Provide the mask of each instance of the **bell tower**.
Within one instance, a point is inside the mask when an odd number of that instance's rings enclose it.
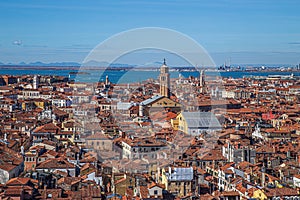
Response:
[[[200,93],[204,94],[205,92],[206,94],[206,90],[205,87],[206,89],[205,81],[205,77],[204,70],[201,70],[200,75]]]
[[[169,68],[166,64],[166,60],[164,58],[164,62],[160,69],[159,82],[160,80],[160,95],[167,97],[170,97],[170,79]]]
[[[36,75],[34,75],[33,82],[33,89],[38,89],[39,83],[39,77]]]

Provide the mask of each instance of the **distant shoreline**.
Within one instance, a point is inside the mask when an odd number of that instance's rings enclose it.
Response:
[[[151,68],[146,69],[144,68],[114,68],[82,69],[70,67],[25,67],[15,66],[13,67],[0,67],[0,75],[11,75],[15,76],[30,75],[38,75],[45,76],[43,75],[58,76],[62,76],[67,77],[71,80],[75,80],[81,82],[91,82],[104,81],[107,75],[112,83],[133,83],[143,81],[149,79],[157,79],[159,73],[159,69]],[[209,69],[204,72],[207,77],[217,77],[219,76],[229,78],[238,78],[254,76],[255,77],[274,76],[279,76],[300,77],[300,71],[295,70],[287,71],[283,71],[279,69],[254,70],[226,71],[220,71]],[[185,68],[178,70],[170,69],[170,74],[171,78],[177,78],[181,75],[183,77],[187,78],[191,76],[195,77],[199,77],[200,72],[192,68]]]
[[[122,67],[117,67],[85,66],[81,67],[79,66],[41,66],[9,65],[0,65],[0,69],[6,69],[27,70],[72,70],[76,71],[81,70],[79,71],[92,70],[99,70],[120,71],[159,71],[159,67],[138,67],[140,66],[130,67],[126,66]],[[259,69],[255,67],[247,69],[241,69],[233,68],[229,70],[218,70],[217,68],[209,67],[205,67],[205,71],[220,72],[291,72],[291,73],[295,72],[299,72],[300,71],[294,68],[272,67],[267,68],[263,70]],[[169,71],[173,71],[184,72],[184,71],[188,72],[199,71],[194,67],[171,67]],[[77,73],[79,72],[75,72],[73,73]],[[203,68],[198,68],[201,69]]]

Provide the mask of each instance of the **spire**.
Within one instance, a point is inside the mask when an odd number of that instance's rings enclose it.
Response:
[[[166,60],[164,57],[163,64],[160,69],[159,82],[160,80],[160,95],[167,97],[169,97],[170,83],[170,78],[169,69],[167,65],[166,64]]]

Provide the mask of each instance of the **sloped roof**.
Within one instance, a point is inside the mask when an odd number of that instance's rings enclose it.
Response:
[[[56,125],[53,123],[49,123],[44,125],[43,125],[36,128],[33,132],[36,133],[55,133],[59,130],[61,129]]]
[[[165,96],[157,95],[156,96],[152,96],[152,97],[141,102],[142,105],[147,105],[152,103],[164,97]]]
[[[85,138],[87,140],[111,140],[108,136],[100,132],[98,132],[96,133],[91,135]]]
[[[54,158],[53,159],[49,159],[39,164],[36,168],[39,169],[64,169],[75,168],[74,164],[70,163],[67,160]]]
[[[58,180],[58,184],[63,184],[63,183],[67,185],[73,185],[80,182],[81,181],[81,177],[64,177]]]
[[[13,178],[9,180],[6,184],[9,185],[26,185],[30,182],[38,183],[37,182],[37,181],[33,179],[25,177],[24,178],[22,177],[15,177],[17,178]]]
[[[133,105],[133,103],[127,102],[118,102],[117,105],[117,109],[120,110],[129,110]]]
[[[211,128],[221,128],[221,125],[216,117],[213,113],[209,112],[182,112],[182,114],[187,123],[189,129],[190,128]]]
[[[286,196],[298,196],[298,193],[296,189],[290,188],[268,188],[265,193],[267,196],[268,197],[272,197],[277,196],[281,197]]]

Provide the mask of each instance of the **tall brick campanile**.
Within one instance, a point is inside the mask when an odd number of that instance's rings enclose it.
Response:
[[[160,95],[167,97],[170,97],[170,79],[169,68],[166,64],[166,60],[164,58],[164,62],[160,69],[159,82],[160,80]]]

